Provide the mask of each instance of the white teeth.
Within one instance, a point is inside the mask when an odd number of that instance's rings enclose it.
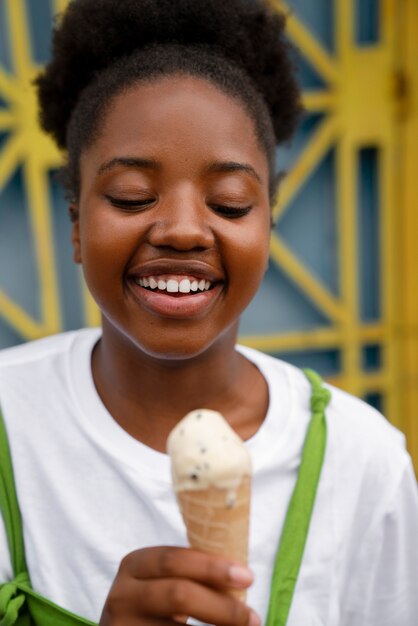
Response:
[[[179,291],[179,283],[175,280],[171,279],[167,281],[167,292],[171,293],[175,293]]]
[[[199,281],[195,279],[184,278],[180,280],[173,278],[166,280],[151,276],[137,279],[137,282],[140,286],[152,289],[166,290],[169,293],[176,293],[178,292],[186,294],[192,292],[209,290],[211,286],[211,282],[207,280],[203,279]]]
[[[189,279],[182,279],[178,286],[178,290],[182,293],[188,293],[190,292],[191,284]]]

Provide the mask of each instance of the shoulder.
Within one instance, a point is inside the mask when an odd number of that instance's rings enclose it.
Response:
[[[366,472],[373,476],[400,476],[404,468],[409,462],[409,456],[405,448],[405,436],[397,429],[379,412],[361,399],[331,385],[324,383],[331,393],[331,397],[326,413],[328,444],[328,460],[333,459],[343,473],[346,467],[353,475]],[[288,385],[293,407],[292,415],[297,416],[310,411],[311,385],[303,371],[288,363],[255,350],[240,346],[239,350],[262,369],[268,369],[272,381],[284,381]]]
[[[0,350],[0,376],[14,370],[29,367],[32,369],[45,363],[67,355],[77,341],[87,340],[86,342],[99,336],[99,329],[82,329],[80,330],[67,332],[46,337],[6,349]]]
[[[0,351],[0,404],[4,409],[9,398],[30,397],[34,400],[41,395],[45,389],[58,383],[67,380],[70,369],[74,367],[74,359],[80,355],[87,354],[101,332],[97,329],[81,329],[47,337]]]
[[[46,337],[25,343],[6,349],[0,350],[0,369],[32,363],[53,357],[55,355],[65,353],[70,348],[76,337],[83,333],[88,333],[95,332],[90,329],[82,329],[84,330],[71,331]]]
[[[360,436],[364,447],[371,447],[387,452],[389,447],[401,450],[405,450],[405,436],[396,428],[390,422],[385,416],[362,400],[340,389],[327,385],[331,392],[331,399],[329,407],[329,426],[336,430],[341,438],[350,438],[350,436]]]
[[[406,448],[404,434],[394,427],[386,417],[362,400],[340,389],[325,383],[325,387],[331,392],[331,398],[325,412],[327,431],[327,445],[321,479],[320,493],[331,502],[340,519],[340,528],[346,527],[346,532],[355,535],[359,541],[367,528],[378,528],[391,511],[391,519],[403,517],[408,507],[413,509],[412,518],[417,525],[418,497],[411,459]],[[253,354],[253,358],[263,362],[276,377],[285,376],[290,389],[293,404],[292,419],[301,422],[303,428],[307,429],[303,417],[310,409],[311,385],[302,370],[270,356]],[[402,500],[408,503],[402,505]]]

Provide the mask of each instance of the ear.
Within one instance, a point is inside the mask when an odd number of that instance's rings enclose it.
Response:
[[[78,264],[82,264],[81,252],[80,233],[79,220],[79,216],[78,207],[74,204],[69,205],[69,212],[70,218],[72,222],[72,230],[71,239],[73,250],[73,261]]]

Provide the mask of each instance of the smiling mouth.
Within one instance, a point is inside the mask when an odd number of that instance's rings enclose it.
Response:
[[[206,314],[215,304],[223,291],[224,281],[201,273],[181,271],[164,272],[154,269],[154,273],[132,276],[130,282],[132,291],[136,300],[150,312],[162,317],[174,319],[192,319]]]
[[[201,293],[209,290],[215,285],[211,281],[194,277],[163,276],[149,276],[135,279],[135,283],[147,290],[176,297],[180,297],[184,295],[192,295]]]

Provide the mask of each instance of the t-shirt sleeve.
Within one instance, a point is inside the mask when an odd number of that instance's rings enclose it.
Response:
[[[409,458],[397,487],[383,516],[372,525],[361,543],[346,592],[346,596],[342,601],[344,608],[341,626],[417,626],[418,606],[418,488],[412,465]]]
[[[9,550],[6,532],[4,523],[3,518],[0,511],[0,584],[7,581],[12,579],[13,576]]]

